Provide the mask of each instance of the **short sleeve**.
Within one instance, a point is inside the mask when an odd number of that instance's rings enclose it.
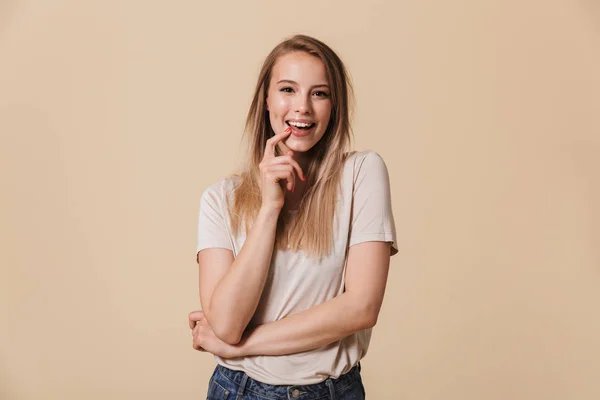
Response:
[[[398,254],[395,226],[391,204],[391,194],[389,176],[385,162],[377,152],[370,152],[361,160],[357,160],[358,163],[353,193],[352,220],[349,246],[368,241],[378,241],[391,242],[391,256]]]
[[[204,191],[201,198],[199,212],[197,241],[196,254],[204,249],[211,248],[225,248],[233,251],[232,243],[224,214],[225,206],[220,191],[213,185]]]

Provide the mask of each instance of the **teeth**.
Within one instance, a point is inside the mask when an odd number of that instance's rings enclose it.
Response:
[[[308,127],[312,125],[312,123],[307,124],[305,123],[296,122],[290,121],[289,124],[290,125],[297,127],[304,128]]]

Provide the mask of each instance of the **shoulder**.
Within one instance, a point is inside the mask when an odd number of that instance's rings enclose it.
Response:
[[[230,194],[234,192],[236,187],[238,186],[241,181],[241,177],[237,175],[233,175],[226,178],[220,180],[211,184],[205,188],[202,194],[202,200],[211,202],[216,203],[223,204]]]
[[[360,151],[356,151],[348,153],[345,167],[352,171],[355,177],[360,174],[376,173],[385,171],[387,175],[387,166],[382,156],[378,152],[370,150],[364,150]]]

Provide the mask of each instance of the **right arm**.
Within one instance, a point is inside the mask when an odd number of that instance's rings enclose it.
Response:
[[[234,259],[232,251],[227,249],[213,248],[203,250],[198,253],[200,292],[200,299],[203,311],[216,336],[225,342],[231,344],[235,344],[239,342],[258,305],[268,273],[273,251],[277,221],[280,209],[262,207],[237,257]]]
[[[258,214],[247,235],[244,245],[235,259],[231,250],[220,248],[208,248],[200,251],[197,256],[199,267],[200,291],[200,300],[205,317],[218,338],[229,344],[238,344],[259,303],[268,274],[274,249],[277,221],[285,200],[281,181],[286,181],[287,190],[293,190],[295,186],[295,172],[305,180],[299,164],[289,155],[275,157],[275,145],[291,134],[291,129],[287,130],[267,140],[263,159],[260,165],[261,177],[261,192],[262,204]]]

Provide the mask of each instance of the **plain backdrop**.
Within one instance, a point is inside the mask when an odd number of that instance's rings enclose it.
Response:
[[[233,172],[241,153],[240,138],[259,68],[271,48],[294,33],[310,34],[328,43],[345,61],[356,87],[355,149],[378,151],[389,168],[400,253],[393,258],[385,302],[362,368],[369,399],[411,400],[600,399],[600,22],[600,3],[594,0],[496,1],[257,1],[213,2],[203,1],[1,0],[0,15],[0,396],[3,400],[58,399],[203,399],[214,362],[209,354],[193,351],[186,315],[199,307],[195,246],[199,200],[203,189]]]

